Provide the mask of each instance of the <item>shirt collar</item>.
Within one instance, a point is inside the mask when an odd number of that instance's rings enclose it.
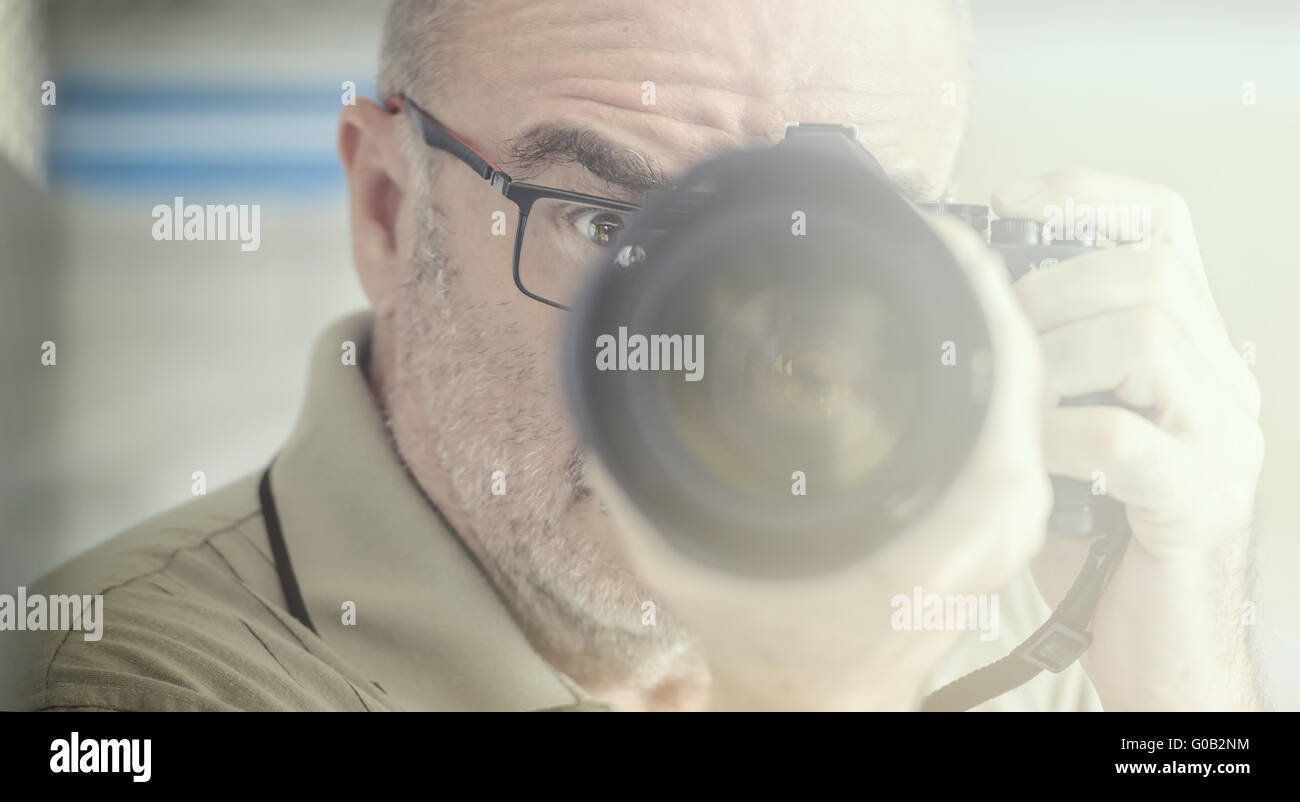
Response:
[[[271,486],[289,554],[309,615],[323,641],[361,674],[377,683],[406,709],[520,710],[593,705],[592,700],[535,652],[478,564],[441,518],[400,460],[363,371],[374,317],[368,312],[354,314],[332,325],[320,337],[313,351],[306,397],[296,427],[271,468]],[[343,604],[355,602],[355,625],[342,624]],[[353,343],[354,364],[345,364],[347,344]]]

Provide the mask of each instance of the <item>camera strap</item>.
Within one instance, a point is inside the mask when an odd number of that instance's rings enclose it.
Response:
[[[957,712],[967,710],[1028,682],[1045,669],[1058,673],[1074,663],[1092,643],[1092,635],[1087,629],[1105,587],[1124,553],[1131,538],[1131,531],[1126,521],[1114,533],[1101,537],[1093,543],[1082,570],[1061,602],[1045,623],[1007,656],[953,681],[925,697],[920,708],[924,712]]]

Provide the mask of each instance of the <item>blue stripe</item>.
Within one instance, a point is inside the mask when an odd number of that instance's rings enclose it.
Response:
[[[342,179],[333,148],[333,119],[341,107],[340,82],[349,78],[294,85],[179,84],[175,83],[130,84],[67,76],[59,80],[46,167],[56,189],[100,195],[180,195],[225,193],[258,198],[341,193]],[[203,135],[213,127],[195,116],[227,116],[230,124],[218,127],[228,139]],[[358,84],[357,98],[365,97],[374,90],[370,80]],[[113,142],[106,142],[97,128],[112,124]],[[159,128],[159,119],[170,121],[163,129],[176,139],[169,142]],[[285,126],[286,118],[302,117],[303,126]],[[319,125],[320,134],[307,136]]]
[[[307,195],[340,194],[344,186],[338,163],[332,160],[326,162],[271,163],[267,164],[135,163],[79,161],[72,165],[55,163],[51,168],[50,180],[55,189],[90,192],[97,195],[158,196],[169,198],[174,196],[225,195],[222,202],[233,202],[236,196],[255,203],[266,197],[297,197]]]

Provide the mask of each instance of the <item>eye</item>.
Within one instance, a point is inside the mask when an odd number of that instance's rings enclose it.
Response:
[[[579,215],[573,221],[574,226],[591,242],[602,247],[607,247],[614,243],[623,224],[623,217],[617,213],[606,211],[593,210]]]

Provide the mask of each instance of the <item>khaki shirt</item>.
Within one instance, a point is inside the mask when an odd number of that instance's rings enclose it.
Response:
[[[403,467],[360,367],[341,364],[341,343],[351,340],[364,355],[370,340],[371,316],[361,312],[336,323],[321,336],[313,354],[306,399],[294,431],[274,461],[269,481],[288,557],[312,628],[294,617],[279,575],[259,496],[261,471],[130,530],[61,567],[29,589],[28,593],[104,594],[102,640],[86,641],[80,632],[0,632],[0,637],[24,650],[19,703],[37,710],[608,710],[535,653],[485,575]],[[1001,638],[985,644],[975,634],[934,673],[932,687],[1001,657],[1046,618],[1048,611],[1026,577],[1000,599]],[[1025,686],[980,709],[1095,709],[1095,694],[1077,665],[1059,675],[1044,673]],[[355,624],[343,623],[347,602],[355,606]]]

